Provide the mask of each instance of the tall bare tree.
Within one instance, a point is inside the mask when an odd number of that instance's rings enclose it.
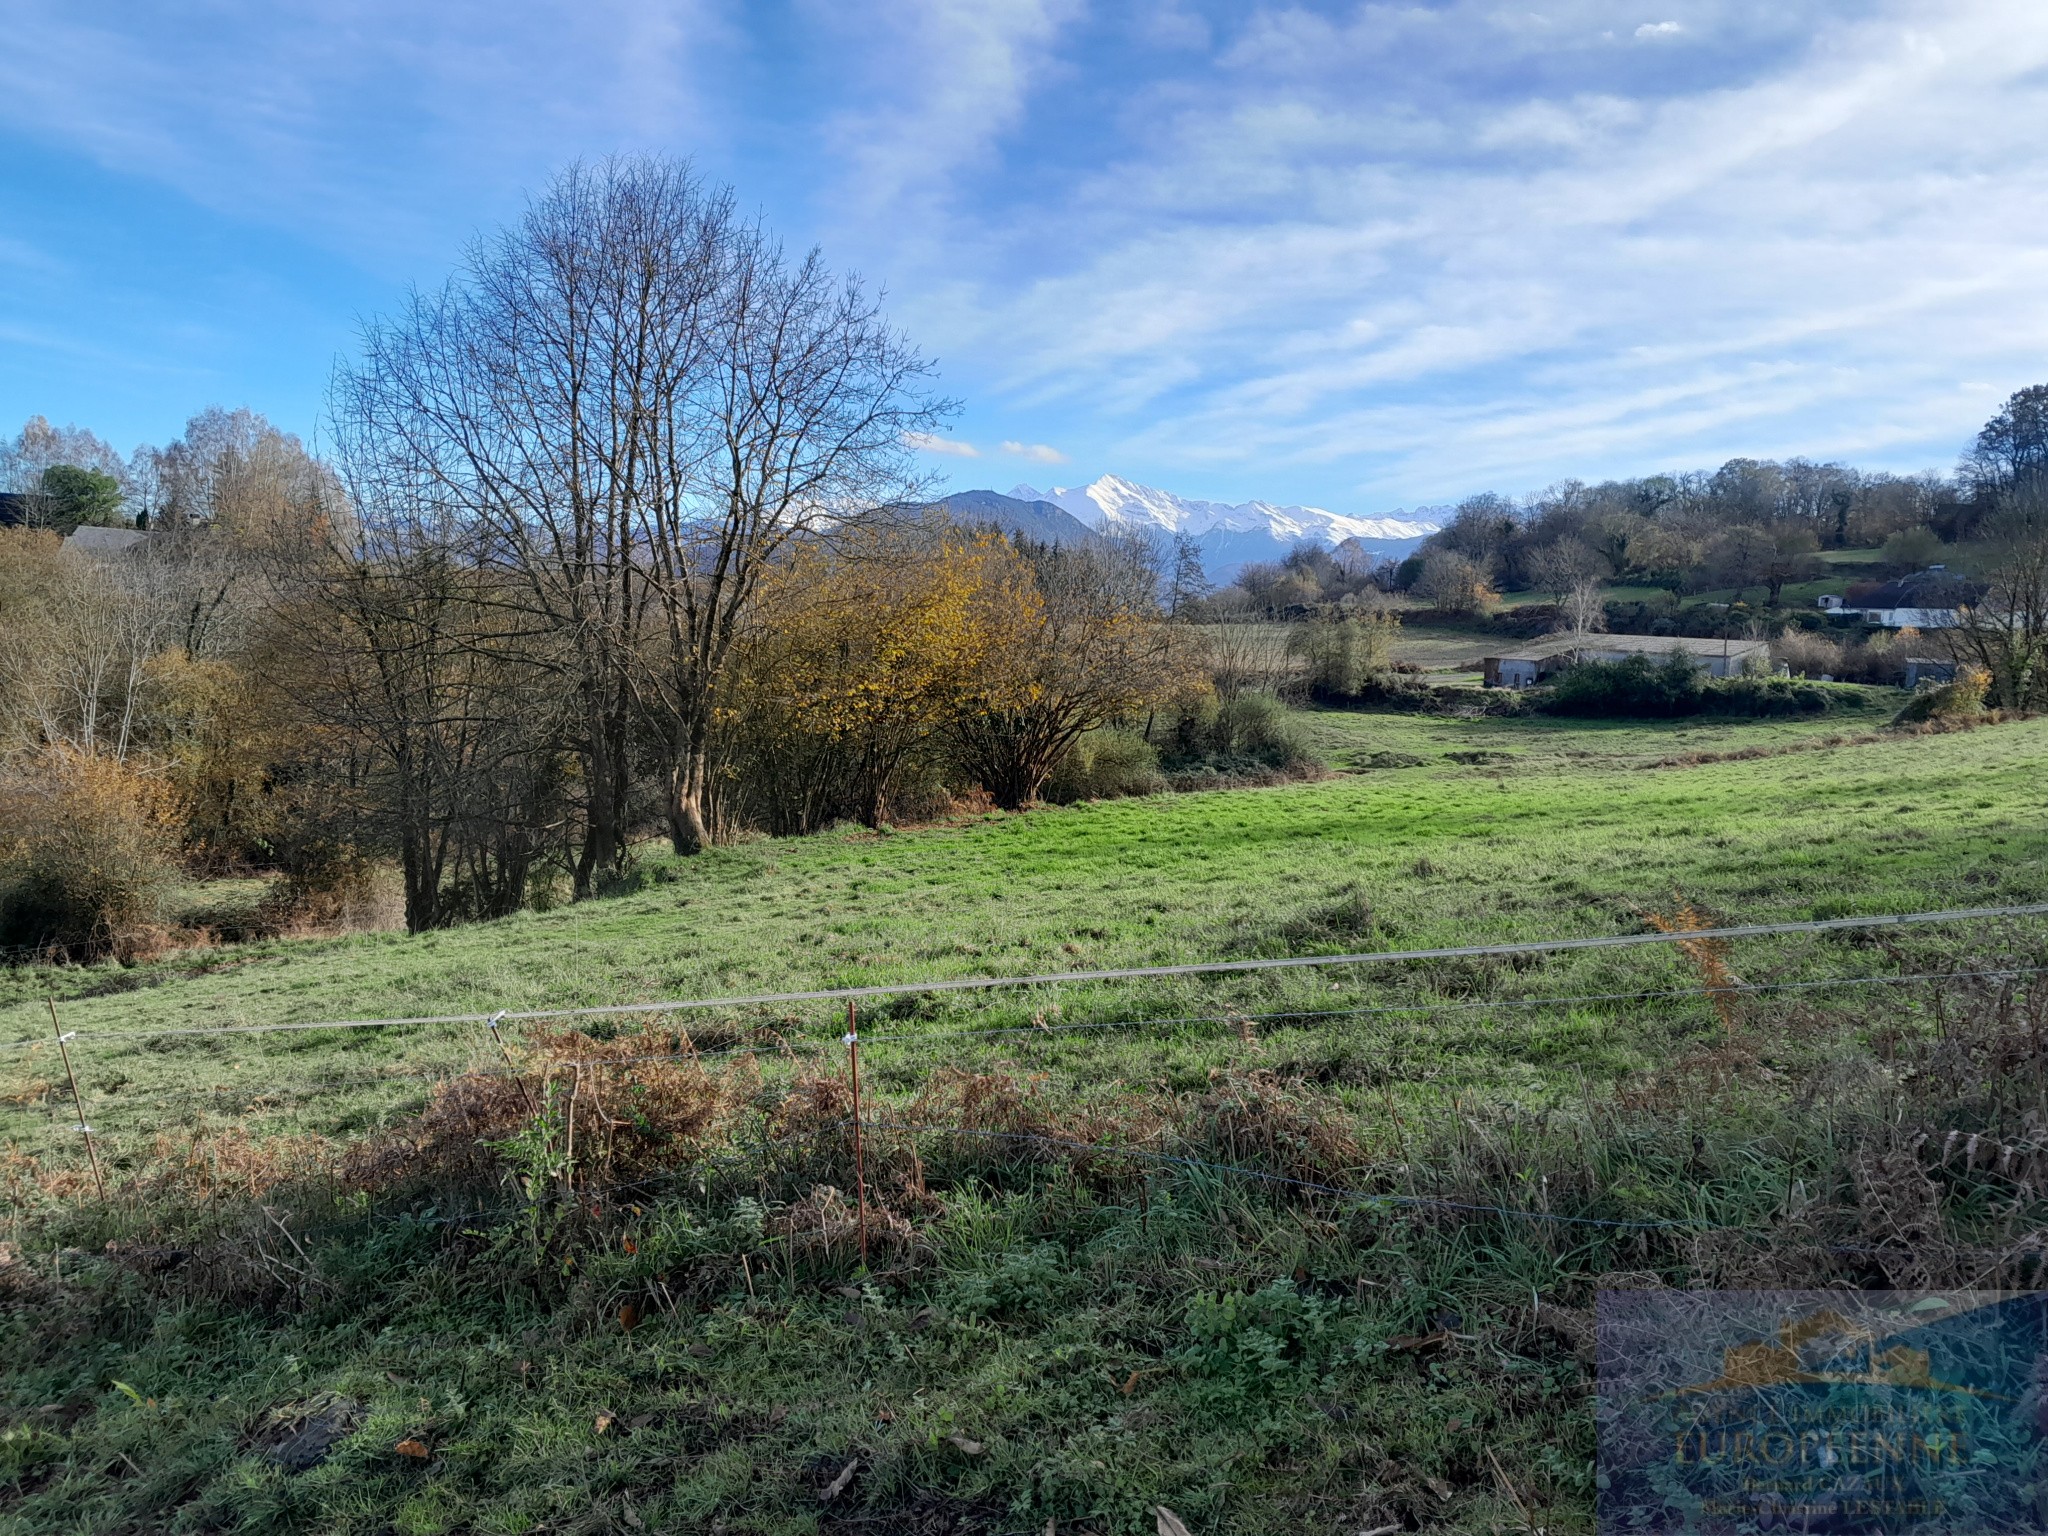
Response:
[[[815,251],[793,264],[762,231],[722,221],[699,369],[668,382],[691,393],[663,406],[647,448],[658,469],[636,507],[646,549],[646,582],[657,640],[647,648],[645,703],[666,724],[666,812],[675,851],[692,854],[708,841],[704,810],[715,700],[732,660],[740,623],[766,572],[798,540],[832,541],[863,522],[915,503],[926,487],[912,474],[905,443],[938,423],[942,406],[923,391],[927,363],[887,323],[857,280],[834,278]]]
[[[2001,505],[1984,526],[1980,568],[1988,583],[1979,600],[1960,609],[1958,626],[1946,632],[1951,652],[1959,660],[1982,668],[1990,677],[1989,698],[1995,705],[2015,709],[2048,708],[2048,480],[2036,476],[2007,491]]]
[[[478,556],[506,569],[507,628],[534,626],[568,638],[563,681],[576,700],[585,824],[574,884],[580,895],[623,862],[632,825],[634,726],[651,717],[662,727],[665,813],[678,851],[693,852],[706,841],[703,794],[714,702],[740,616],[765,568],[792,539],[829,530],[912,487],[904,438],[937,423],[937,407],[918,390],[925,363],[885,325],[856,282],[834,280],[815,254],[793,265],[761,230],[736,218],[730,191],[706,188],[685,165],[651,158],[569,168],[513,227],[475,245],[458,277],[367,332],[363,360],[336,378],[336,415],[358,500],[398,506],[430,501],[479,531]]]

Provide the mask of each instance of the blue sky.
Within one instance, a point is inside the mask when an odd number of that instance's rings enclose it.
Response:
[[[787,237],[875,280],[965,407],[929,459],[956,486],[1077,483],[1109,471],[1196,496],[1307,502],[1358,515],[1553,482],[1794,453],[1904,470],[1946,466],[2005,394],[2048,377],[2048,15],[2038,0],[1607,0],[1281,5],[1082,0],[441,0],[203,0],[173,8],[90,0],[0,1],[0,430],[33,413],[92,427],[122,446],[168,438],[200,406],[248,404],[311,437],[334,360],[407,283],[439,281],[474,231],[517,216],[524,195],[572,157],[645,149],[690,155]]]

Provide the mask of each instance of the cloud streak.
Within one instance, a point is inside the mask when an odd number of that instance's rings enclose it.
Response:
[[[1075,190],[1057,217],[1064,255],[1014,289],[985,284],[951,312],[969,327],[954,348],[1003,346],[994,388],[1049,417],[1090,415],[1111,457],[1243,478],[1304,466],[1343,476],[1354,493],[1411,499],[1471,489],[1481,477],[1521,488],[1558,475],[1701,462],[1729,453],[1855,453],[1904,467],[1946,460],[1982,417],[1984,398],[1959,380],[2030,383],[2048,344],[2048,164],[2032,128],[2048,110],[2048,14],[1984,1],[1810,17],[1806,34],[1743,66],[1709,58],[1705,76],[1655,91],[1566,90],[1457,101],[1385,140],[1386,104],[1359,90],[1344,104],[1320,83],[1348,63],[1367,74],[1399,50],[1381,33],[1287,12],[1258,17],[1241,32],[1217,92],[1174,114]],[[1037,239],[1032,231],[944,231],[1005,271],[1005,242]],[[1595,30],[1552,43],[1578,52],[1582,84],[1604,84]]]
[[[422,12],[393,0],[224,0],[173,18],[103,0],[14,0],[0,66],[0,144],[71,156],[186,199],[214,223],[185,241],[190,268],[156,270],[167,242],[126,232],[114,207],[72,227],[16,221],[0,266],[24,275],[1,319],[25,333],[103,352],[120,338],[87,322],[112,282],[156,335],[197,324],[260,354],[259,321],[206,306],[208,239],[255,263],[278,311],[348,320],[333,268],[434,282],[466,232],[505,220],[563,159],[621,149],[691,150],[799,248],[822,236],[829,260],[865,272],[968,405],[956,432],[911,446],[941,458],[1090,463],[1228,502],[1258,496],[1355,512],[1558,478],[1707,463],[1732,453],[1846,455],[1905,469],[1948,461],[2000,396],[2048,371],[2047,11],[2002,0],[1666,0],[1652,12],[1617,0],[1551,0],[1538,10],[1483,0],[1262,0],[1232,8],[1167,0],[1115,9],[1074,0],[796,0],[786,9],[719,0],[457,0]],[[250,226],[289,232],[275,252],[246,256]],[[95,377],[80,367],[68,412],[86,420]],[[292,271],[291,239],[318,253]]]
[[[921,432],[911,432],[904,435],[904,445],[914,451],[943,456],[973,459],[981,457],[980,449],[968,441],[949,439],[936,434]]]
[[[1071,462],[1068,455],[1049,445],[1040,443],[1028,444],[1013,440],[1006,440],[1001,445],[1001,449],[1006,454],[1039,464],[1050,465],[1059,465]]]

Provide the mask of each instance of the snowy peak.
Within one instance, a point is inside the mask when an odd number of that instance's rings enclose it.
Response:
[[[1381,542],[1418,540],[1437,530],[1437,524],[1402,517],[1354,518],[1307,506],[1279,506],[1258,500],[1236,505],[1187,498],[1107,474],[1086,486],[1042,491],[1020,484],[1010,494],[1019,500],[1052,502],[1094,529],[1180,533],[1199,539],[1211,533],[1261,535],[1283,545],[1312,541],[1330,548],[1350,538]]]

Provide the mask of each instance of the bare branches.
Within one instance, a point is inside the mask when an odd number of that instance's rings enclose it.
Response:
[[[903,439],[936,423],[938,407],[923,391],[926,363],[885,321],[857,281],[833,278],[815,252],[792,264],[762,230],[738,219],[730,192],[706,187],[684,165],[648,158],[572,167],[511,228],[475,246],[458,280],[368,331],[363,361],[338,375],[334,394],[353,491],[383,538],[462,535],[475,558],[506,575],[497,597],[563,637],[577,712],[585,834],[575,873],[579,893],[621,862],[633,813],[631,759],[636,725],[651,720],[659,730],[665,812],[679,852],[702,846],[713,706],[742,617],[768,567],[797,539],[819,539],[915,491]]]

